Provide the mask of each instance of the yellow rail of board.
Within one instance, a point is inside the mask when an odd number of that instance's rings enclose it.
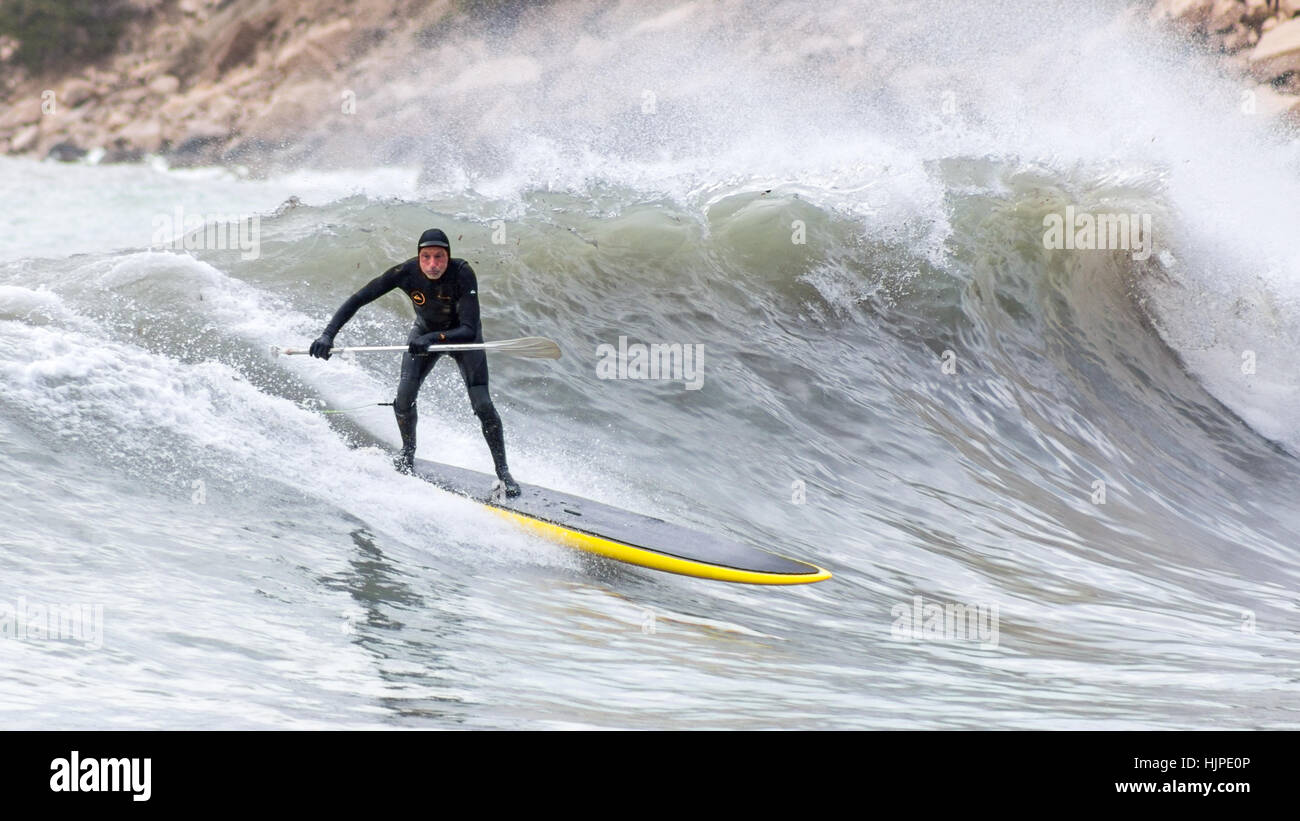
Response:
[[[808,565],[814,572],[799,574],[787,574],[749,571],[671,556],[553,524],[508,509],[489,505],[489,509],[524,528],[564,545],[621,561],[653,569],[713,580],[753,584],[780,585],[813,583],[831,578],[830,572],[814,565]]]

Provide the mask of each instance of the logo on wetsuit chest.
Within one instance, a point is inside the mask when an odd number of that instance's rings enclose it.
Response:
[[[410,297],[416,306],[421,306],[425,304],[426,298],[422,291],[417,290],[410,293]]]

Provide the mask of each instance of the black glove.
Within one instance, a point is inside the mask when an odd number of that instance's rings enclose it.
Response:
[[[430,345],[436,344],[440,341],[438,332],[434,332],[416,338],[409,342],[408,349],[412,355],[421,356],[429,354],[428,349]]]
[[[318,339],[311,344],[309,351],[311,356],[328,360],[331,355],[331,349],[333,346],[333,335],[328,333],[323,333]]]

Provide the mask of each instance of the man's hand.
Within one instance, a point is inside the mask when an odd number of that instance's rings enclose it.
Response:
[[[328,360],[331,355],[331,350],[333,346],[333,335],[325,333],[310,345],[309,352],[311,356]]]
[[[443,340],[439,337],[443,335],[438,332],[433,332],[416,338],[409,343],[408,349],[412,355],[421,356],[429,354],[429,346],[437,344]]]

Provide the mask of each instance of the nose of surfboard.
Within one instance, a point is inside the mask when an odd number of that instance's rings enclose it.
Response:
[[[812,564],[786,557],[720,537],[709,535],[659,519],[550,489],[523,484],[520,496],[510,499],[491,494],[493,476],[425,460],[415,460],[415,475],[437,486],[487,505],[495,512],[519,526],[559,544],[611,559],[662,571],[719,581],[771,585],[805,584],[831,579],[831,572]]]

